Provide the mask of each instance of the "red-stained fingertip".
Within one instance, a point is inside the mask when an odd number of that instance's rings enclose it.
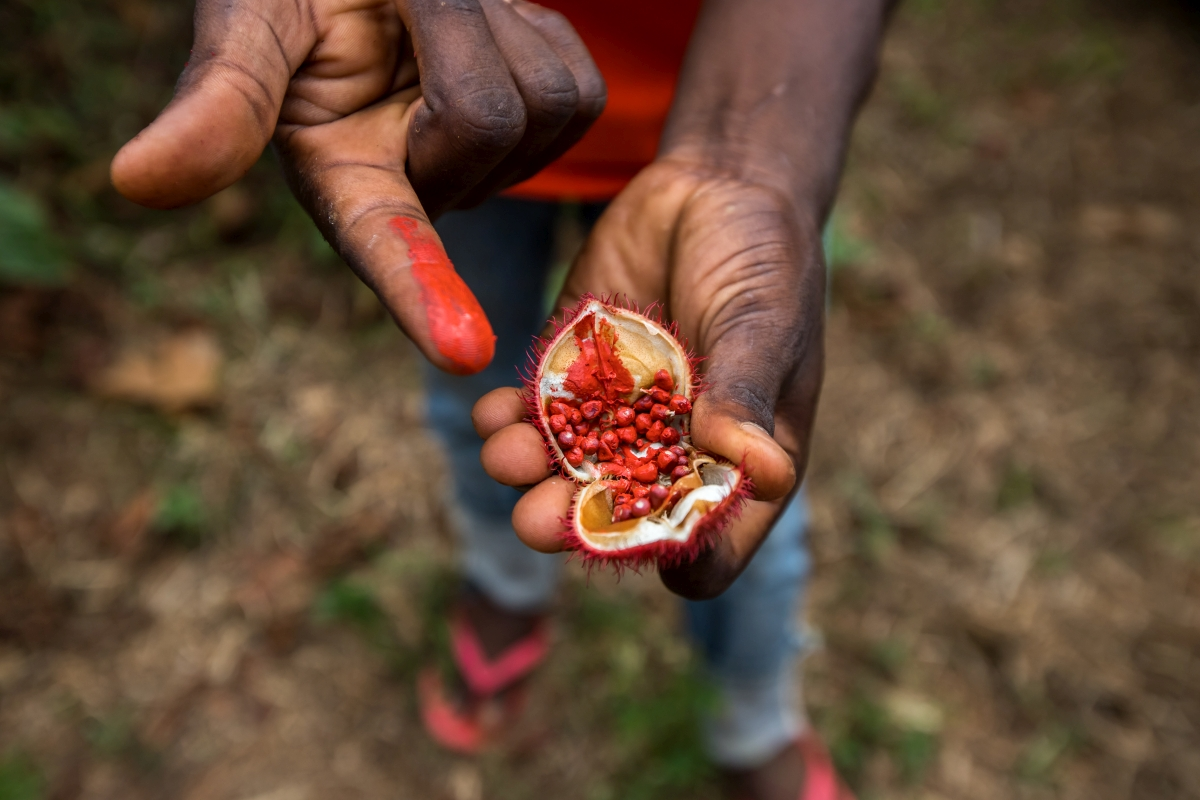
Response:
[[[412,276],[420,288],[420,298],[425,311],[431,339],[438,352],[446,360],[442,367],[454,374],[474,374],[484,369],[493,360],[496,338],[486,316],[477,299],[454,269],[432,230],[412,218],[397,216],[389,220],[389,227],[403,239],[408,247]]]

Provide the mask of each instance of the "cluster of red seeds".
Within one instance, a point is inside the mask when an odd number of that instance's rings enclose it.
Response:
[[[679,444],[681,431],[670,424],[671,418],[691,412],[691,402],[681,394],[672,394],[675,385],[667,370],[659,370],[654,377],[654,386],[632,403],[623,398],[610,402],[602,398],[558,400],[549,403],[549,425],[569,464],[579,468],[587,456],[594,456],[614,495],[614,523],[645,516],[667,504],[672,505],[687,492],[674,487],[674,483],[691,472],[686,452]]]

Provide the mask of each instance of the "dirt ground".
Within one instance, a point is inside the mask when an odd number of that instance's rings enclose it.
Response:
[[[411,680],[442,649],[441,611],[455,579],[439,450],[423,428],[418,356],[316,235],[265,158],[244,182],[195,209],[165,214],[135,209],[107,188],[107,160],[164,102],[189,46],[186,4],[139,0],[22,0],[0,6],[0,720],[0,800],[316,800],[320,798],[718,798],[693,728],[708,695],[678,626],[676,605],[652,576],[591,580],[568,565],[554,659],[536,679],[530,715],[509,748],[474,762],[444,755],[421,735]],[[1166,4],[912,0],[897,15],[877,88],[858,126],[832,231],[827,379],[810,478],[816,570],[806,617],[821,645],[803,666],[808,709],[861,798],[1200,798],[1200,25]]]

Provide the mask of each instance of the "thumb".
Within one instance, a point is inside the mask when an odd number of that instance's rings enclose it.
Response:
[[[692,413],[692,433],[694,443],[703,449],[723,456],[735,462],[742,462],[752,480],[756,500],[774,500],[784,496],[794,488],[797,478],[797,470],[794,460],[762,423],[758,414],[742,403],[720,399],[710,390],[697,400]]]
[[[132,201],[155,208],[172,208],[197,202],[234,183],[254,165],[273,134],[291,76],[308,55],[315,41],[310,21],[300,18],[293,3],[199,0],[195,16],[195,37],[191,58],[180,79],[174,98],[153,123],[120,149],[111,166],[111,180],[119,192]]]
[[[743,461],[753,482],[756,500],[778,500],[792,491],[807,461],[808,441],[821,384],[823,354],[820,319],[822,310],[817,306],[815,323],[782,325],[760,325],[752,322],[731,326],[711,349],[704,378],[709,389],[698,397],[692,414],[692,438],[698,446],[736,461]]]

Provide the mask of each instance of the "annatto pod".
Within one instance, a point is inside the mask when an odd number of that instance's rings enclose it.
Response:
[[[739,512],[750,487],[743,468],[692,446],[689,417],[698,387],[694,360],[676,337],[677,325],[664,325],[653,305],[645,312],[587,294],[559,325],[550,339],[539,339],[532,356],[527,385],[531,417],[542,433],[554,466],[579,485],[564,536],[567,548],[580,552],[586,559],[623,566],[637,566],[653,561],[665,566],[687,563],[713,545],[725,525]]]

